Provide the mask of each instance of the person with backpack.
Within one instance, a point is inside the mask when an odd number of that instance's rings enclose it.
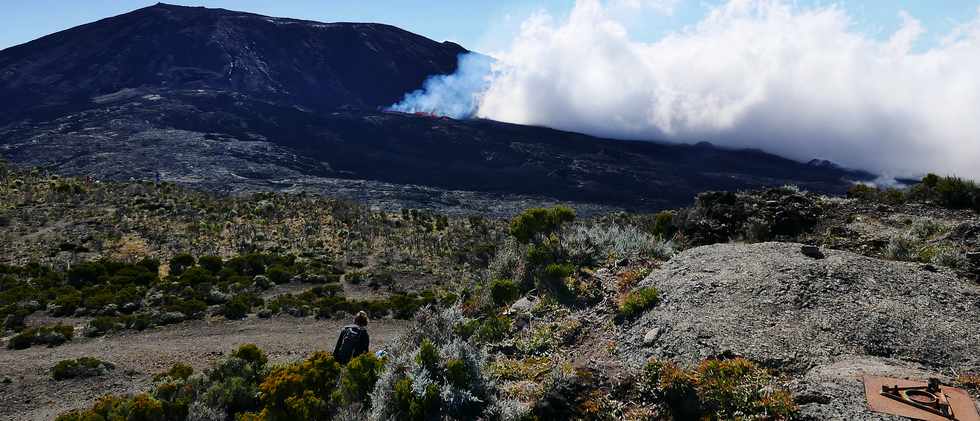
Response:
[[[352,359],[368,351],[370,339],[367,329],[368,321],[368,315],[363,311],[359,311],[354,318],[354,324],[346,326],[342,329],[338,338],[333,355],[338,362],[345,365]]]

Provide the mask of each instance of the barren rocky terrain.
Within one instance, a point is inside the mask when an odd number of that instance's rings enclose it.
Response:
[[[945,270],[924,268],[921,264],[883,261],[837,250],[824,250],[822,259],[803,255],[800,243],[759,243],[755,244],[721,244],[699,247],[678,254],[639,285],[652,286],[663,292],[663,302],[640,319],[620,336],[630,358],[638,365],[653,357],[681,360],[691,364],[706,358],[727,355],[744,356],[792,377],[792,388],[802,396],[801,414],[816,419],[881,419],[865,410],[861,375],[873,375],[916,378],[935,377],[951,382],[959,373],[980,371],[980,285]]]

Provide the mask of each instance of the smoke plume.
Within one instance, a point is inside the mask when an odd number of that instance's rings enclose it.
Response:
[[[473,117],[479,106],[480,99],[489,86],[491,79],[493,58],[477,53],[468,53],[459,55],[457,69],[454,74],[432,76],[425,82],[423,88],[407,94],[402,101],[389,107],[389,110],[410,113],[427,113],[459,119]]]
[[[903,25],[884,40],[859,32],[847,12],[836,6],[804,8],[779,0],[731,0],[712,9],[699,23],[650,43],[635,41],[598,0],[579,0],[566,20],[539,14],[525,21],[509,47],[481,65],[462,65],[470,59],[463,57],[457,74],[431,79],[422,92],[411,93],[399,107],[404,110],[423,110],[457,117],[474,116],[516,123],[547,126],[605,137],[689,142],[708,141],[718,145],[757,148],[799,160],[821,158],[890,176],[918,176],[925,172],[952,173],[980,180],[980,13],[955,29],[934,46],[921,51],[912,48],[925,29],[911,16],[902,12]]]

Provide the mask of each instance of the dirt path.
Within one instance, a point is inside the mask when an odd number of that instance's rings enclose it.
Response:
[[[267,353],[271,361],[277,362],[299,360],[316,350],[332,350],[338,329],[347,321],[302,319],[286,316],[264,320],[253,318],[241,321],[214,320],[210,321],[193,321],[137,333],[123,333],[94,339],[80,338],[56,348],[35,347],[18,351],[0,349],[0,378],[9,377],[13,383],[0,385],[0,420],[50,420],[66,410],[86,406],[102,395],[140,392],[149,388],[153,374],[163,371],[179,360],[201,370],[242,343],[254,343]],[[89,356],[115,363],[116,369],[105,377],[54,381],[48,371],[60,360]],[[409,322],[390,320],[373,321],[370,328],[373,349],[380,348],[406,329]]]

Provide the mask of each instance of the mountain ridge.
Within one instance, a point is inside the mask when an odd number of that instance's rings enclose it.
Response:
[[[0,51],[0,94],[9,99],[0,108],[6,114],[23,115],[15,110],[30,110],[46,104],[56,105],[77,103],[124,88],[142,87],[228,89],[252,94],[266,99],[295,103],[318,109],[349,107],[374,109],[394,103],[407,91],[418,88],[429,75],[455,72],[458,55],[468,51],[454,43],[440,43],[386,24],[354,23],[320,23],[215,9],[158,4],[69,29]]]

